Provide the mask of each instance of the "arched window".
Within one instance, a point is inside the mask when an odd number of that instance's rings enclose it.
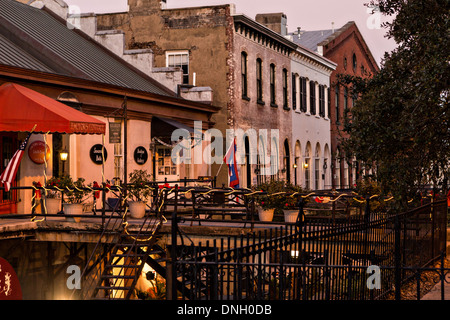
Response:
[[[352,63],[353,69],[355,72],[357,68],[357,58],[355,53],[353,53],[352,59]]]
[[[306,146],[305,153],[304,162],[303,167],[304,165],[305,186],[306,189],[310,189],[310,170],[311,146],[309,142],[308,142]]]
[[[320,144],[318,143],[317,142],[315,150],[314,163],[314,173],[315,185],[315,189],[317,190],[321,189],[321,185],[320,180],[321,177],[320,172],[321,172],[320,167],[320,158],[321,154],[320,149]]]
[[[290,182],[291,178],[290,157],[290,151],[288,139],[286,139],[284,143],[284,168],[286,171],[286,181],[289,182]]]
[[[301,175],[299,173],[301,169],[301,145],[299,141],[297,140],[295,145],[294,162],[293,166],[294,170],[294,184],[296,185],[300,185],[301,179],[300,180]]]

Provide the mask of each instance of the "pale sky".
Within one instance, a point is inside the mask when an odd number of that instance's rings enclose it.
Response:
[[[236,12],[244,14],[254,19],[257,13],[283,12],[287,15],[288,31],[291,32],[297,31],[297,26],[306,31],[310,30],[331,29],[333,21],[335,29],[342,27],[347,21],[355,21],[358,27],[379,65],[385,51],[391,51],[395,46],[395,41],[385,38],[386,30],[380,26],[380,23],[387,21],[387,18],[379,14],[372,15],[367,11],[372,11],[363,5],[370,1],[368,0],[288,0],[195,0],[167,0],[167,8],[173,8],[203,6],[232,3],[236,5]],[[69,5],[77,5],[80,9],[82,13],[93,12],[99,13],[112,12],[122,12],[127,11],[127,0],[64,0]]]

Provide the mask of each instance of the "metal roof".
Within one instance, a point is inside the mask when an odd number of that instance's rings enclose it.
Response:
[[[317,52],[317,45],[328,38],[330,36],[334,33],[333,30],[329,29],[329,30],[304,31],[301,31],[300,37],[299,39],[298,34],[291,34],[292,36],[292,40],[296,43],[311,50],[315,52]]]
[[[69,29],[65,22],[51,14],[44,9],[39,9],[11,0],[0,0],[0,36],[3,32],[3,38],[9,38],[9,43],[5,42],[1,46],[4,51],[1,62],[8,60],[5,64],[33,69],[72,76],[151,93],[168,96],[176,95],[168,89],[149,77],[145,75],[78,30]],[[8,58],[4,56],[11,53],[12,43],[28,53],[21,59],[17,58],[17,54],[11,54]],[[30,55],[34,57],[30,60]]]
[[[0,33],[0,64],[15,66],[38,71],[53,73],[54,71],[46,65],[18,46],[2,35]]]

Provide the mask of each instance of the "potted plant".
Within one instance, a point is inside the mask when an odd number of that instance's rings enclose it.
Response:
[[[83,214],[83,202],[85,201],[85,197],[89,192],[86,188],[84,183],[86,179],[82,178],[78,178],[75,182],[70,175],[65,175],[60,178],[60,182],[59,186],[63,191],[64,197],[63,208],[64,214],[69,215],[79,215]],[[73,217],[71,218],[66,218],[70,221],[80,222],[81,217]]]
[[[129,182],[128,190],[131,201],[128,202],[131,218],[142,218],[145,214],[146,204],[152,193],[152,190],[148,187],[148,183],[151,182],[152,175],[148,174],[146,170],[134,170],[129,176],[130,179]]]
[[[56,177],[51,177],[53,178],[48,179],[46,183],[46,188],[44,194],[45,200],[45,204],[46,212],[49,214],[56,214],[61,211],[61,193],[56,188],[60,188],[60,184],[61,182],[60,178]]]
[[[287,193],[284,197],[281,203],[285,222],[296,223],[299,212],[298,203],[299,200],[295,193],[302,193],[303,191],[301,187],[292,185],[293,184],[287,184],[285,187],[285,192]]]
[[[280,207],[280,196],[276,195],[274,196],[272,195],[284,191],[284,181],[279,181],[273,180],[262,184],[261,183],[258,187],[259,190],[266,193],[257,197],[256,201],[259,219],[261,221],[272,221],[274,214],[275,210]]]

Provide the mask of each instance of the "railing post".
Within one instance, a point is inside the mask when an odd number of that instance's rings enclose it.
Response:
[[[168,266],[167,285],[167,296],[168,300],[177,300],[177,286],[176,282],[177,276],[177,265],[176,267],[177,259],[177,240],[178,228],[177,213],[178,191],[178,183],[175,187],[175,196],[174,209],[172,213],[171,230],[171,243],[170,258],[170,262]]]
[[[401,240],[400,234],[401,230],[400,225],[399,214],[396,214],[394,218],[394,229],[395,237],[394,241],[395,251],[394,253],[395,257],[394,256],[395,262],[395,274],[394,278],[395,282],[395,300],[401,300],[401,259],[400,238]]]

